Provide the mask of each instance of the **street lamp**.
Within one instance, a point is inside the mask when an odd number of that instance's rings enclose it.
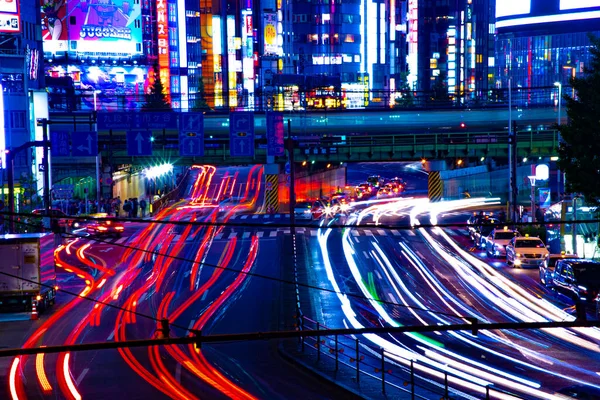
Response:
[[[558,115],[557,122],[559,126],[561,123],[561,115],[562,95],[562,84],[559,82],[555,82],[554,85],[558,87]]]
[[[101,93],[101,91],[99,90],[94,90],[93,93],[93,99],[94,107],[94,111],[97,111],[97,94]]]

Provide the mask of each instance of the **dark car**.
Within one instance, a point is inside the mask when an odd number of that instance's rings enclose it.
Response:
[[[120,237],[124,230],[123,224],[110,218],[99,221],[95,221],[91,222],[85,227],[87,232],[91,235],[100,236],[113,236]]]
[[[568,298],[572,303],[576,304],[580,302],[594,305],[597,318],[600,314],[599,298],[600,288],[600,263],[586,260],[572,260],[568,259],[557,261],[552,280],[553,287],[556,292]]]
[[[552,276],[554,272],[557,261],[567,259],[576,259],[580,258],[576,255],[568,254],[549,254],[546,259],[539,267],[539,279],[541,284],[546,286],[550,286],[552,282]]]

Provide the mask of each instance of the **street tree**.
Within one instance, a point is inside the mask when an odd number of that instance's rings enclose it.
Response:
[[[150,86],[148,91],[145,95],[145,103],[142,107],[143,112],[144,111],[167,110],[171,110],[171,106],[168,97],[165,92],[163,84],[160,78],[158,65],[154,64],[152,71],[153,75],[153,82]]]
[[[559,148],[559,155],[558,168],[566,174],[566,192],[582,194],[588,204],[600,205],[600,39],[590,34],[589,37],[591,42],[590,51],[591,59],[584,71],[583,76],[571,78],[571,84],[576,94],[574,98],[566,94],[562,97],[566,100],[568,123],[558,126],[562,139]]]

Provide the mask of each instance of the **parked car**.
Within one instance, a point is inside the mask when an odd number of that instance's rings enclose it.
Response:
[[[535,267],[539,267],[548,255],[549,252],[542,240],[537,237],[529,237],[514,237],[506,247],[507,264],[512,265],[515,267],[524,267],[528,266]]]
[[[111,218],[107,218],[109,219],[103,220],[94,221],[86,225],[86,230],[90,235],[99,236],[113,236],[120,237],[124,230],[123,224]]]
[[[552,276],[552,284],[553,288],[556,292],[565,296],[575,304],[581,302],[594,305],[596,317],[600,317],[600,263],[581,259],[567,259],[557,261],[554,273]]]
[[[539,267],[539,279],[541,284],[547,286],[551,286],[552,282],[552,276],[554,272],[557,261],[565,259],[579,259],[578,255],[568,254],[562,254],[549,254],[543,262]]]
[[[296,219],[300,219],[311,220],[313,219],[313,217],[311,209],[312,206],[310,202],[304,201],[302,202],[298,202],[295,204],[294,211],[294,215]]]
[[[484,240],[484,245],[487,255],[491,257],[506,256],[506,247],[512,238],[520,236],[520,233],[516,230],[509,230],[506,226],[502,229],[495,228]]]

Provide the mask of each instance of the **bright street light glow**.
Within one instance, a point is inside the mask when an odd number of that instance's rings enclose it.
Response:
[[[165,175],[172,172],[173,170],[173,165],[165,163],[161,165],[147,168],[143,171],[144,174],[147,178],[152,179]]]

